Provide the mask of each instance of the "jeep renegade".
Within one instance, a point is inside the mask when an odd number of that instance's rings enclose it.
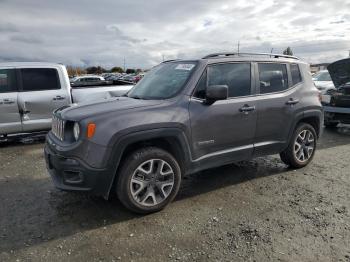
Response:
[[[65,107],[54,111],[52,129],[48,134],[45,149],[45,156],[47,167],[56,186],[63,190],[85,191],[108,198],[112,194],[116,193],[122,203],[130,210],[140,213],[158,212],[176,197],[183,176],[206,169],[269,154],[279,154],[283,162],[293,168],[301,168],[309,164],[315,153],[317,140],[322,132],[323,112],[318,91],[312,80],[308,64],[295,57],[271,54],[216,53],[197,60],[176,60],[164,62],[152,69],[126,96]]]

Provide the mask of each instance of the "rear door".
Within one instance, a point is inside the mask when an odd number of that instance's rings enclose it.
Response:
[[[288,136],[294,120],[297,113],[300,108],[301,93],[300,88],[302,81],[300,70],[297,64],[273,63],[258,63],[256,65],[258,93],[259,92],[257,104],[258,104],[258,114],[255,140],[254,144],[255,148],[255,156],[274,153],[278,153],[288,140]],[[292,69],[292,73],[289,72],[290,66]]]
[[[55,68],[24,68],[19,70],[20,80],[20,90],[18,98],[21,115],[22,119],[23,131],[26,132],[44,130],[50,130],[52,113],[54,110],[70,103],[70,99],[68,91],[61,83],[63,83],[63,78],[61,82],[58,70]]]
[[[17,90],[15,69],[11,68],[7,69],[0,69],[0,134],[18,133],[22,131],[21,122],[17,101],[18,92]]]

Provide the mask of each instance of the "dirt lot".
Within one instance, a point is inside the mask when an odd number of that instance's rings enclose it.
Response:
[[[124,209],[116,199],[109,201],[81,194],[61,192],[54,188],[46,172],[43,156],[43,141],[29,144],[17,143],[1,144],[0,152],[0,261],[176,261],[266,261],[270,260],[291,261],[350,261],[350,127],[344,127],[325,131],[313,163],[301,170],[290,170],[275,156],[257,159],[237,165],[232,165],[195,174],[185,179],[178,197],[170,206],[161,212],[146,216],[137,216]]]

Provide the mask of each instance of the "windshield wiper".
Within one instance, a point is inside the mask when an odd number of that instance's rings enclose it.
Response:
[[[135,99],[139,99],[141,100],[144,99],[139,96],[129,96],[129,97]]]

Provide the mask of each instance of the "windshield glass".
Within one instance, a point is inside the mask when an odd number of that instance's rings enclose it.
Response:
[[[159,65],[155,67],[149,72],[145,76],[127,95],[132,98],[145,99],[166,99],[172,97],[178,93],[182,89],[184,85],[187,81],[194,70],[197,62],[172,62],[170,63],[164,63]]]
[[[313,80],[316,81],[332,81],[330,76],[329,72],[320,72],[318,73],[313,76]]]

